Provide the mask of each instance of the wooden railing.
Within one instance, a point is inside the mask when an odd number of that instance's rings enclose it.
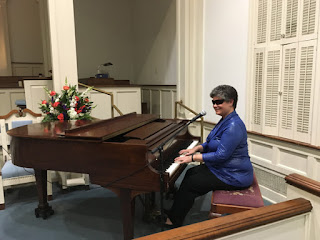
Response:
[[[295,199],[276,204],[255,209],[222,217],[217,219],[213,219],[170,230],[154,234],[139,238],[136,240],[183,240],[190,239],[194,240],[215,239],[227,236],[258,227],[277,222],[296,216],[311,212],[312,208],[310,201],[302,198]]]
[[[113,93],[104,91],[104,90],[99,89],[82,83],[78,83],[79,86],[87,87],[87,88],[91,87],[92,89],[92,90],[105,94],[109,95],[111,98],[111,116],[113,119],[114,115],[114,110],[116,110],[117,111],[119,115],[123,115],[123,114],[120,110],[114,103],[114,98]]]
[[[286,182],[291,185],[302,190],[310,193],[316,196],[320,197],[320,182],[301,175],[296,173],[292,173],[294,174],[290,174],[285,177]]]
[[[193,110],[185,105],[183,104],[182,100],[175,102],[175,119],[177,119],[178,113],[177,115],[178,111],[178,105],[184,108],[195,115],[199,114]],[[204,120],[202,116],[200,119],[200,130],[201,142],[203,142],[204,122]]]

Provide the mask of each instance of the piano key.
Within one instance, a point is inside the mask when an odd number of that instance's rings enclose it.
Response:
[[[180,164],[173,162],[170,166],[166,171],[168,174],[169,172],[169,176],[171,176],[179,166]],[[199,141],[195,140],[187,147],[187,149],[191,149],[197,145]],[[180,156],[182,156],[181,154]]]

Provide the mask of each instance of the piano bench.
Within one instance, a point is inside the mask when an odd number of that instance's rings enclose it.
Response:
[[[211,208],[209,214],[209,219],[211,219],[219,217],[223,214],[230,214],[244,211],[249,210],[256,208],[263,207],[264,203],[262,197],[256,177],[254,176],[253,184],[249,188],[242,190],[225,191],[221,190],[213,191],[211,201]]]

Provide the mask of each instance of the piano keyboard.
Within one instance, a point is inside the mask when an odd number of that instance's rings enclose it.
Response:
[[[170,177],[173,173],[174,173],[180,164],[174,162],[169,166],[171,167],[167,168],[166,173],[168,173]],[[194,140],[186,149],[191,149],[197,145],[199,141],[198,140]],[[180,156],[182,156],[181,154]]]

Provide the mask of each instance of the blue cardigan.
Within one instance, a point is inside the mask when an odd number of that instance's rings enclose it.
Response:
[[[222,181],[230,185],[238,187],[247,187],[251,185],[253,180],[253,168],[248,154],[247,135],[246,127],[235,110],[224,119],[221,119],[208,136],[205,143],[202,144],[204,150],[202,154],[203,160],[206,165],[210,170],[214,174]]]

